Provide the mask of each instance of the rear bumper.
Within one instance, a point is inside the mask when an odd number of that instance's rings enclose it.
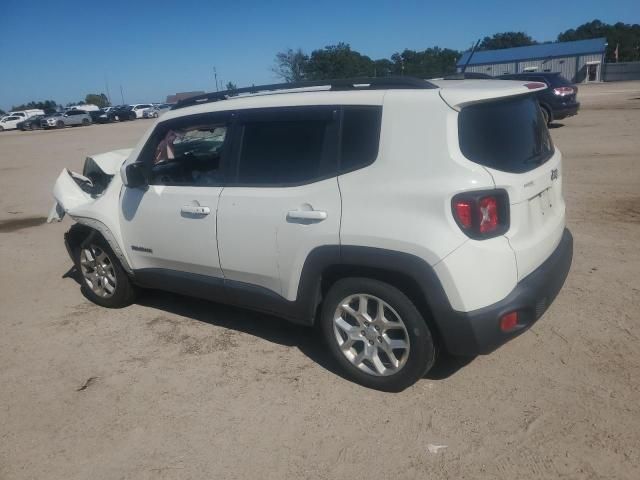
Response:
[[[562,119],[567,117],[577,115],[580,105],[579,101],[575,103],[567,105],[560,106],[553,109],[553,115],[554,119]]]
[[[470,312],[460,312],[452,310],[448,312],[439,312],[447,318],[438,317],[437,322],[447,351],[455,355],[473,356],[480,354],[488,354],[503,344],[521,334],[533,325],[544,313],[562,288],[571,266],[573,251],[573,239],[569,230],[565,229],[558,247],[543,264],[517,284],[516,288],[504,299],[492,305]],[[515,329],[507,333],[500,330],[500,317],[514,311],[518,311],[518,324]]]

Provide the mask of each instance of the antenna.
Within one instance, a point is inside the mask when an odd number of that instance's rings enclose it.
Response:
[[[480,39],[478,39],[475,45],[474,45],[466,62],[462,68],[460,73],[464,74],[468,65],[476,50],[480,43]]]

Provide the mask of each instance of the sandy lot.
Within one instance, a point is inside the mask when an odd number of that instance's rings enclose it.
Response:
[[[146,121],[45,132],[3,132],[0,141],[0,479],[90,479],[397,478],[516,479],[583,478],[640,479],[640,121],[640,82],[580,87],[581,113],[551,129],[556,145],[564,152],[568,223],[575,237],[575,259],[568,281],[554,304],[532,330],[489,356],[466,362],[449,359],[423,380],[401,394],[385,394],[360,387],[339,377],[313,330],[294,327],[276,318],[173,295],[148,292],[136,306],[114,312],[89,304],[72,278],[62,278],[71,266],[61,239],[70,222],[53,225],[41,224],[52,202],[50,191],[58,172],[65,166],[80,170],[85,155],[133,145],[151,123]]]

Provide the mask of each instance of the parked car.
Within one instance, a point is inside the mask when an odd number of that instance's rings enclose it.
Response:
[[[136,120],[137,116],[136,112],[133,111],[131,106],[127,105],[122,105],[114,108],[113,112],[116,120],[121,121]]]
[[[163,289],[276,314],[302,325],[318,324],[330,352],[347,376],[364,385],[383,390],[399,391],[421,378],[433,366],[438,351],[467,356],[486,354],[525,331],[541,317],[563,285],[572,261],[572,236],[565,227],[561,155],[552,142],[535,97],[542,84],[488,80],[442,81],[438,84],[410,77],[384,77],[255,87],[235,90],[243,96],[227,98],[225,92],[213,93],[180,102],[144,135],[136,147],[87,158],[82,176],[63,169],[55,185],[50,221],[59,220],[67,213],[77,222],[64,238],[89,300],[106,307],[125,307],[134,301],[138,287]],[[299,91],[279,94],[278,89]]]
[[[106,107],[106,108],[99,110],[95,112],[89,112],[92,119],[93,123],[100,123],[102,124],[107,123],[111,123],[117,120],[115,110],[111,107]]]
[[[45,113],[43,110],[39,109],[29,109],[25,110],[15,111],[10,111],[8,115],[13,116],[17,116],[21,118],[21,120],[24,120],[37,115],[44,115]]]
[[[577,100],[578,87],[567,80],[558,73],[540,72],[529,72],[527,73],[510,74],[494,77],[503,80],[513,80],[539,82],[545,83],[549,88],[541,91],[536,95],[547,123],[548,123],[578,114],[580,104]]]
[[[86,111],[72,109],[65,112],[60,112],[44,117],[41,122],[41,126],[46,129],[55,128],[63,128],[67,126],[89,126],[92,122],[90,115]]]
[[[80,110],[86,112],[97,111],[101,109],[97,105],[91,104],[79,104],[77,105],[72,105],[66,108],[65,107],[65,111],[76,110]]]
[[[41,126],[41,121],[44,117],[44,115],[37,115],[21,121],[17,124],[17,128],[24,131],[43,128]]]
[[[136,114],[136,118],[143,118],[143,113],[145,109],[148,109],[154,107],[150,104],[132,104],[134,105],[130,105],[132,111]]]
[[[171,106],[164,104],[159,104],[143,110],[143,118],[157,118],[170,110]]]
[[[16,129],[19,122],[24,120],[22,117],[14,115],[8,115],[0,118],[0,131]]]

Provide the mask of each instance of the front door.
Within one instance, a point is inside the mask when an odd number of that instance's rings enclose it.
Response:
[[[587,81],[590,82],[594,82],[598,80],[598,74],[599,64],[588,64],[587,67]]]
[[[220,198],[218,221],[218,242],[221,264],[226,279],[265,288],[292,301],[296,299],[300,273],[309,253],[317,247],[325,245],[338,245],[341,205],[336,166],[337,122],[336,108],[329,106],[279,108],[240,112],[234,150],[238,152],[235,179],[223,191]]]
[[[184,117],[159,124],[142,151],[140,161],[145,162],[149,185],[146,189],[123,187],[120,213],[124,242],[134,270],[149,269],[184,272],[217,277],[221,277],[216,238],[216,215],[224,178],[224,169],[227,146],[228,115],[210,114]]]

